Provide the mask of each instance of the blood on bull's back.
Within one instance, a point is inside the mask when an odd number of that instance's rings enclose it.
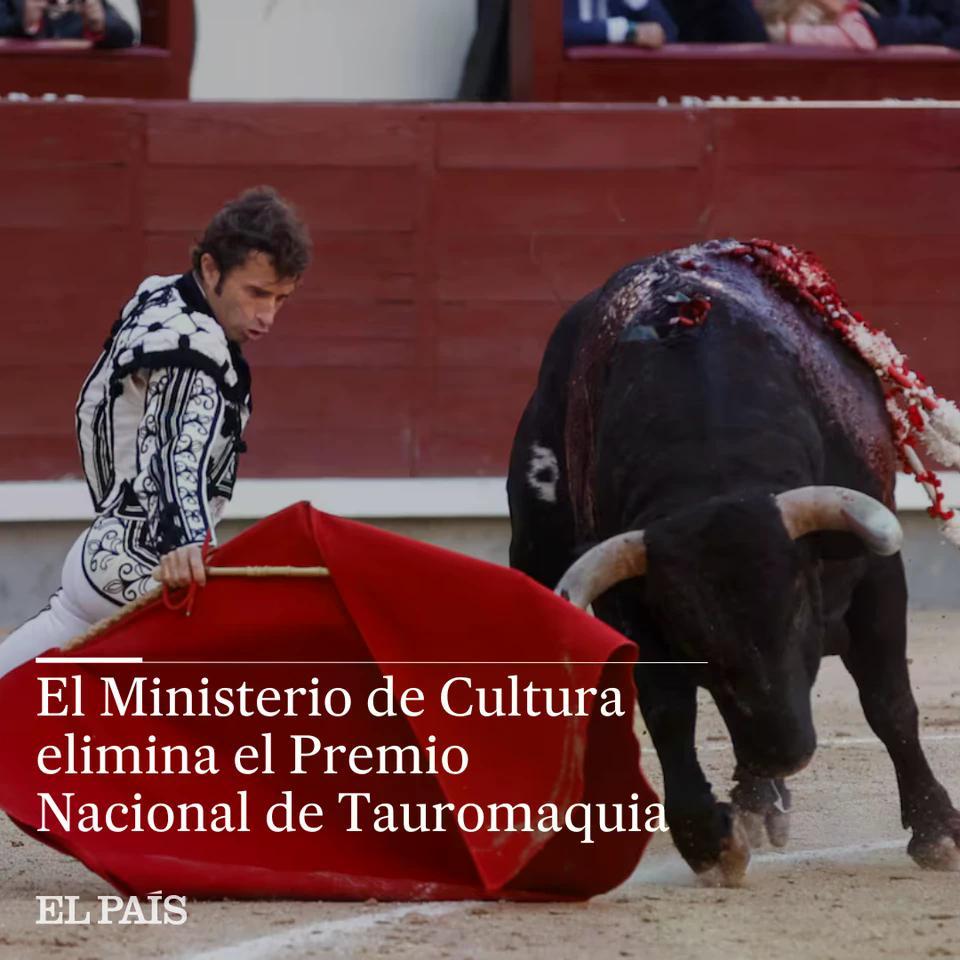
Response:
[[[679,502],[745,487],[787,489],[812,476],[818,482],[851,484],[891,504],[896,459],[881,391],[871,369],[845,346],[797,291],[771,280],[748,255],[733,256],[744,245],[717,241],[663,254],[624,268],[609,280],[581,321],[571,355],[563,443],[571,505],[582,536],[605,532],[597,502],[617,502],[621,521],[624,496],[633,501],[629,513],[643,519],[647,501],[663,512]]]

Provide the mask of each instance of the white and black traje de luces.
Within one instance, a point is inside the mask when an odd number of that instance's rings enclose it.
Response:
[[[122,312],[82,388],[76,410],[77,433],[83,469],[97,517],[72,548],[64,566],[62,585],[48,607],[0,644],[0,675],[52,646],[61,646],[88,626],[157,586],[151,575],[160,555],[185,544],[200,543],[213,531],[235,484],[238,456],[246,448],[241,437],[251,411],[249,370],[237,345],[227,340],[192,273],[181,276],[147,278]]]

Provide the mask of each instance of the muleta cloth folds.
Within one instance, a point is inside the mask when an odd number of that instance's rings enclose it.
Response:
[[[445,832],[374,832],[372,806],[360,832],[347,832],[349,807],[337,799],[342,792],[370,792],[372,803],[483,805],[556,803],[562,812],[573,803],[638,805],[641,811],[657,799],[641,772],[638,745],[633,731],[635,646],[620,635],[519,573],[325,514],[302,502],[260,522],[215,552],[213,565],[327,565],[329,579],[213,579],[200,591],[191,617],[152,601],[69,654],[87,657],[143,656],[145,663],[133,665],[24,665],[0,680],[0,717],[10,734],[0,740],[0,805],[26,832],[77,858],[125,893],[143,895],[156,890],[194,897],[269,897],[412,900],[477,898],[544,899],[584,898],[606,891],[630,876],[649,838],[648,832],[593,832],[593,844],[582,844],[579,832],[503,832],[459,830],[455,819]],[[101,717],[104,676],[117,677],[123,690],[134,677],[159,678],[162,687],[239,687],[309,687],[314,676],[322,689],[345,687],[354,706],[345,717]],[[240,790],[247,793],[249,832],[86,832],[64,829],[50,815],[42,833],[40,793],[74,793],[73,804],[129,802],[139,792],[143,810],[153,804],[230,802]],[[93,744],[174,744],[215,746],[220,774],[42,774],[37,754],[45,744],[62,744],[68,732]],[[440,688],[453,676],[470,678],[473,688],[506,688],[511,674],[521,687],[620,688],[624,717],[601,717],[596,697],[586,717],[481,717],[465,683],[459,683],[458,709],[474,704],[472,716],[454,717],[440,709]],[[305,773],[292,776],[292,734],[316,736],[322,744],[364,745],[462,745],[470,765],[460,774],[355,774],[343,764],[335,776],[323,772],[322,754],[304,763]],[[86,715],[70,719],[39,717],[41,675],[81,676]],[[418,686],[424,694],[424,716],[375,718],[367,711],[366,696],[392,673],[397,691]],[[317,833],[268,831],[263,814],[289,790],[295,807],[309,802],[321,804],[324,828]],[[242,744],[259,744],[266,733],[273,735],[273,773],[236,773],[232,756]]]

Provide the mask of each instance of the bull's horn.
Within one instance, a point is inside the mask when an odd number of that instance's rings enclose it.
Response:
[[[900,550],[903,538],[902,529],[895,515],[879,501],[859,491],[837,486],[808,486],[787,491],[777,495],[775,499],[780,510],[785,528],[792,540],[814,531],[847,531],[859,536],[872,551],[883,556],[893,555]]]
[[[562,577],[555,591],[583,610],[604,592],[623,580],[644,575],[646,571],[646,550],[643,531],[629,531],[608,539],[590,549],[573,564]]]

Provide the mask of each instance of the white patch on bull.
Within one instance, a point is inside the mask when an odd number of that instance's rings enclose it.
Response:
[[[527,481],[537,498],[546,503],[557,503],[557,488],[560,472],[556,455],[550,448],[533,442],[530,451],[530,459],[526,476]]]

